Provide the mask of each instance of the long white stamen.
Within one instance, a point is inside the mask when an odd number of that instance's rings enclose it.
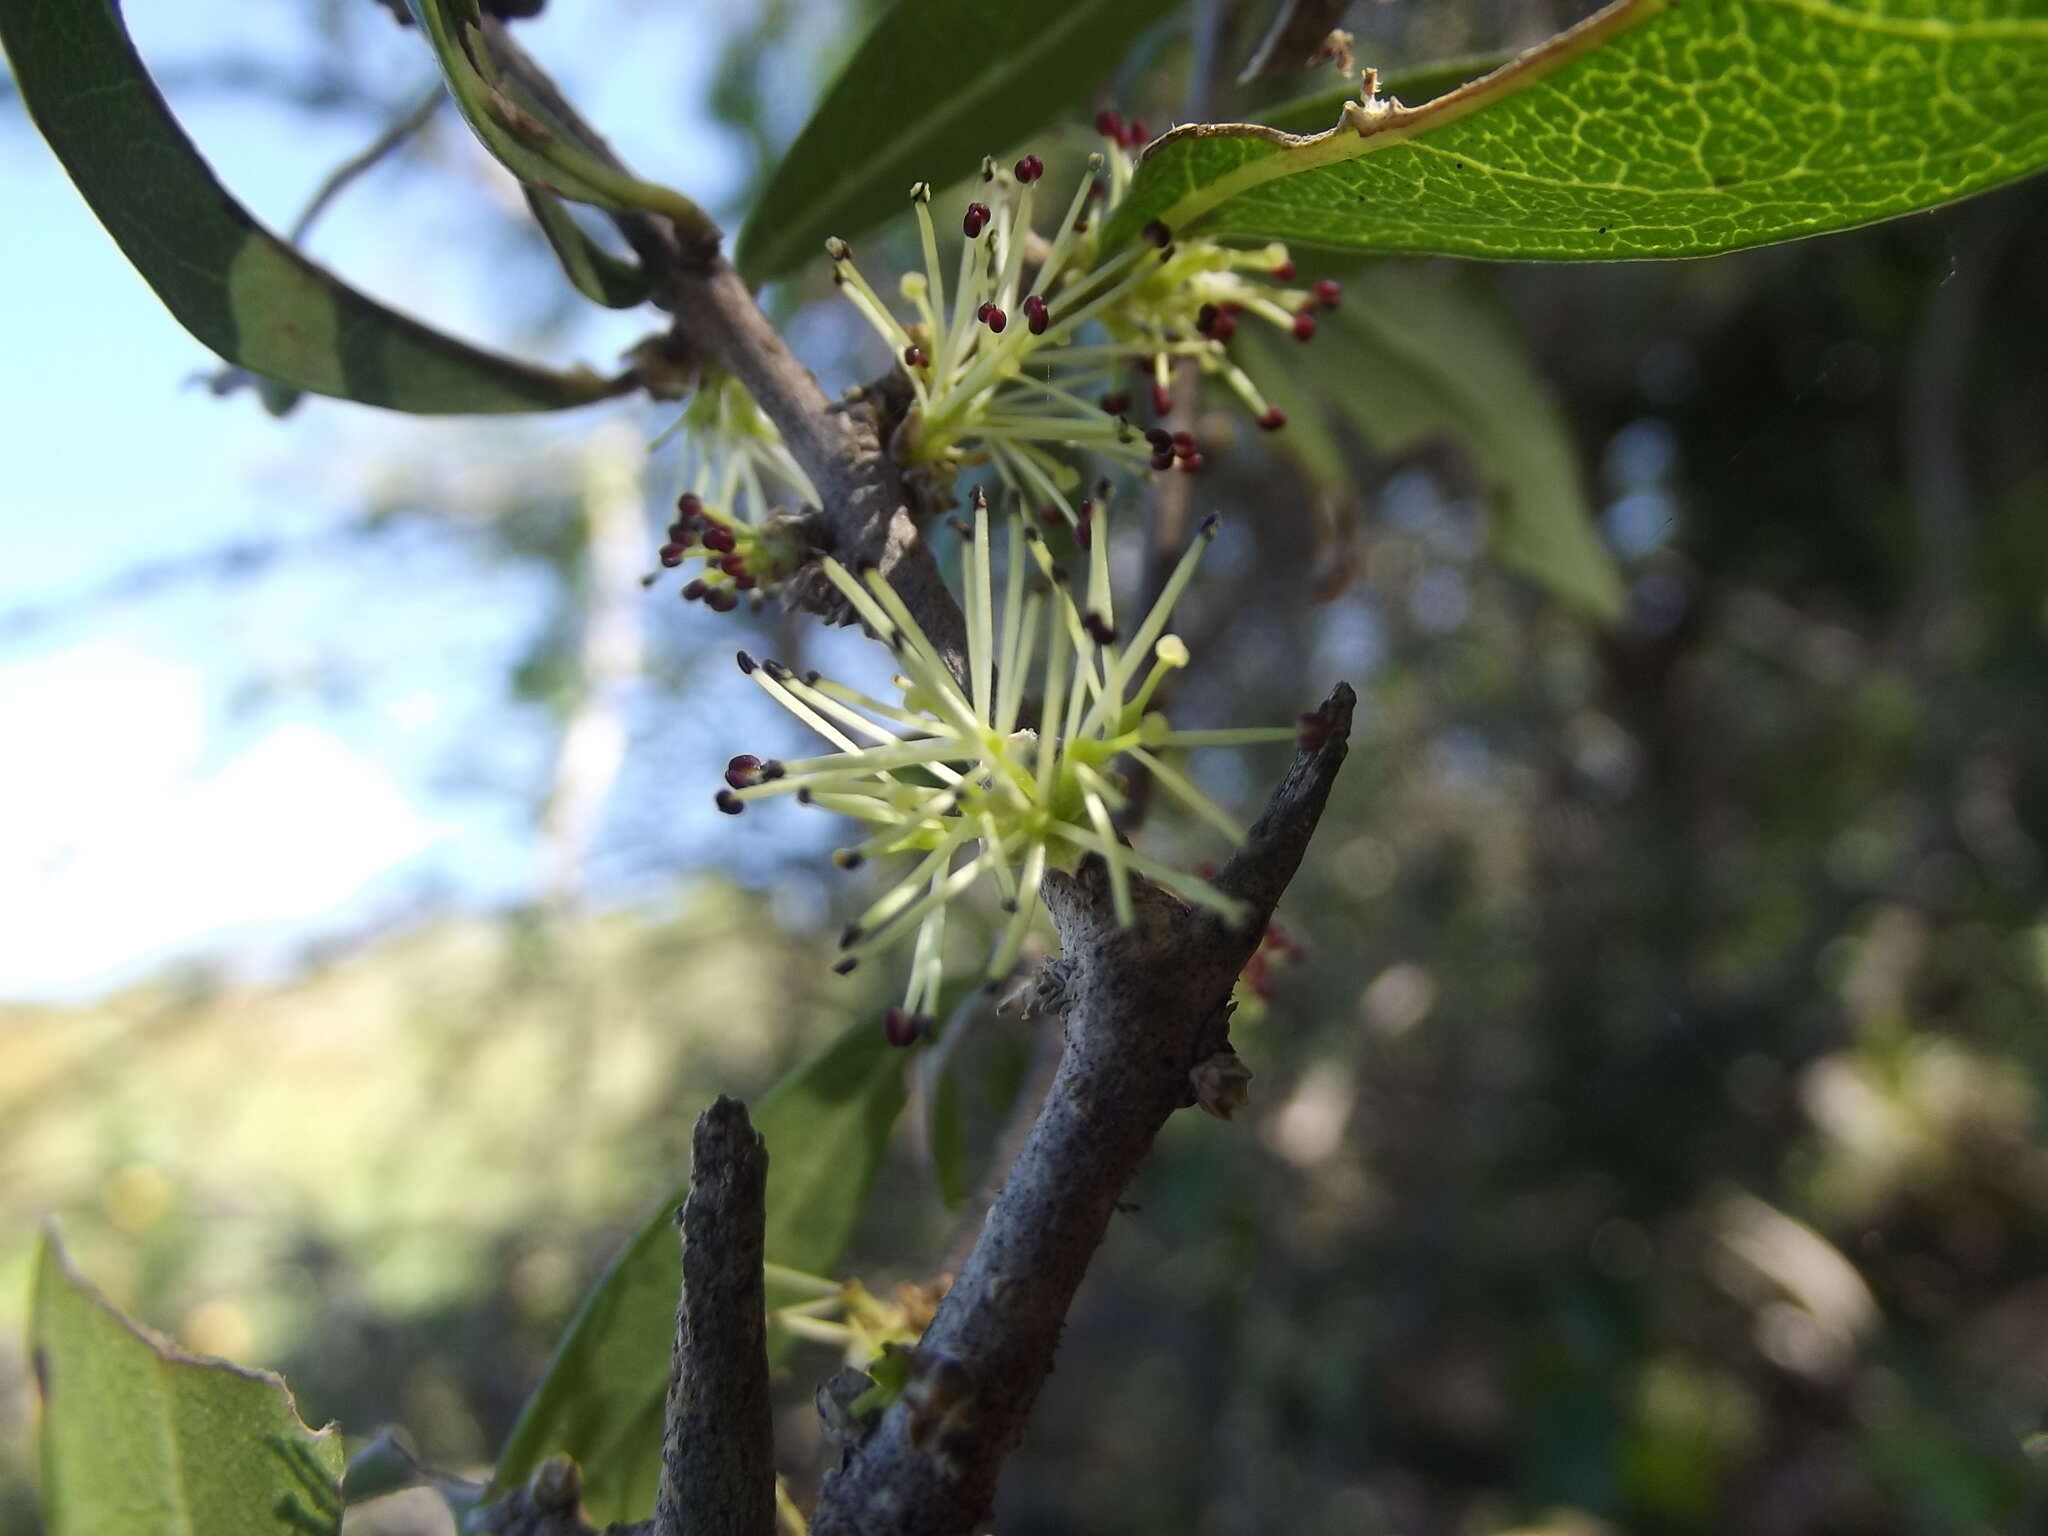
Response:
[[[1159,782],[1187,807],[1216,827],[1235,844],[1244,842],[1245,830],[1189,780],[1158,757],[1139,745],[1130,748],[1133,757],[1148,768]]]
[[[1008,974],[1015,964],[1036,912],[1047,861],[1047,845],[1040,839],[1031,843],[1023,862],[1019,878],[1019,903],[1007,926],[1002,940],[990,963],[987,974],[994,979]]]

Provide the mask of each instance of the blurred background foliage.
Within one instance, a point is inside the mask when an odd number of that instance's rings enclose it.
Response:
[[[1464,372],[1485,419],[1376,432],[1403,382],[1382,354],[1326,336],[1295,380],[1321,430],[1264,441],[1219,409],[1195,506],[1231,516],[1182,622],[1199,660],[1175,706],[1190,722],[1294,711],[1346,676],[1362,695],[1353,759],[1281,920],[1308,947],[1238,1034],[1257,1075],[1252,1109],[1229,1128],[1189,1115],[1170,1125],[1083,1293],[1031,1438],[1005,1475],[1005,1532],[1968,1533],[2040,1529],[2048,1406],[2048,869],[2048,366],[2048,302],[2033,254],[2048,241],[2048,190],[2037,184],[1879,230],[1701,263],[1580,269],[1383,267],[1360,284],[1420,285],[1450,314],[1499,316],[1526,356]],[[519,587],[513,639],[481,650],[488,700],[445,745],[444,773],[512,781],[536,878],[513,899],[478,903],[427,890],[260,978],[197,961],[90,1002],[0,1008],[0,1525],[34,1530],[21,1322],[34,1224],[48,1212],[114,1299],[193,1347],[284,1370],[310,1421],[406,1425],[431,1461],[474,1467],[498,1444],[582,1289],[679,1168],[694,1111],[716,1091],[750,1094],[876,999],[825,972],[829,940],[862,888],[820,867],[824,817],[706,825],[707,788],[739,728],[771,734],[722,664],[730,648],[860,653],[804,624],[676,612],[638,587],[667,482],[629,478],[654,417],[351,432],[356,510],[316,545],[211,550],[168,570],[106,569],[83,622],[181,582],[231,616],[277,603],[278,566],[309,559],[357,576],[347,601],[385,650],[287,676],[238,656],[218,685],[247,704],[346,709],[354,665],[398,669],[430,639],[407,616]],[[739,210],[875,5],[777,2],[722,20],[709,103],[736,168],[714,203]],[[375,121],[389,86],[369,64],[390,26],[371,4],[303,4],[310,74],[217,48],[173,98],[272,92],[289,112]],[[532,337],[590,342],[512,204],[444,119],[391,176],[469,198],[469,246]],[[875,1288],[940,1272],[968,1229],[930,1176],[930,1102],[911,1115],[848,1266]],[[1509,506],[1583,507],[1627,585],[1626,617],[1603,628],[1502,563]],[[1585,7],[1353,6],[1362,57],[1391,66],[1525,41]],[[985,1019],[951,1065],[981,1163],[1044,1042],[1031,1027]],[[802,351],[837,385],[877,364],[817,273],[770,296]],[[1190,47],[1164,32],[1112,84],[1125,107],[1167,122],[1187,99]],[[788,1374],[783,1457],[800,1488],[818,1471],[808,1393],[831,1359],[813,1345]],[[1252,51],[1261,8],[1201,5],[1225,68]],[[1226,803],[1254,805],[1278,759],[1199,763]],[[1167,824],[1147,834],[1189,861],[1215,851]],[[384,1530],[439,1530],[429,1509],[384,1510]],[[17,610],[8,637],[61,620]]]

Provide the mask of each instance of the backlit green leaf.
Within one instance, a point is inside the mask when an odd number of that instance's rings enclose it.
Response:
[[[567,1451],[583,1467],[586,1508],[596,1522],[644,1519],[652,1509],[660,1465],[660,1436],[681,1271],[674,1213],[688,1193],[687,1181],[665,1197],[587,1296],[500,1455],[489,1498],[516,1486],[548,1455]],[[765,1255],[770,1263],[813,1274],[829,1274],[838,1263],[904,1102],[904,1057],[886,1044],[878,1023],[870,1018],[851,1026],[839,1039],[776,1085],[750,1115],[770,1154]],[[771,1328],[771,1358],[787,1349],[788,1338]],[[770,1310],[793,1300],[769,1288]]]
[[[651,278],[642,266],[611,254],[577,223],[560,198],[530,185],[522,189],[535,219],[573,286],[590,300],[609,308],[631,308],[647,301],[651,293]]]
[[[180,323],[221,357],[269,380],[311,392],[426,414],[544,410],[584,404],[607,396],[607,384],[587,369],[558,374],[473,348],[386,308],[330,275],[263,228],[221,185],[179,126],[142,65],[112,0],[7,0],[0,4],[0,34],[28,110],[99,220]]]
[[[1002,150],[1084,103],[1088,91],[1112,76],[1123,53],[1180,0],[1038,0],[1029,4],[975,4],[954,0],[898,0],[857,49],[781,162],[741,233],[735,263],[751,283],[776,278],[819,254],[828,235],[854,239],[908,208],[908,188],[922,179],[941,187],[971,172],[986,154]]]
[[[343,1445],[332,1427],[313,1432],[302,1423],[281,1377],[189,1355],[126,1319],[72,1268],[54,1233],[46,1233],[37,1259],[31,1340],[41,1406],[42,1515],[51,1536],[316,1536],[339,1529]]]
[[[1328,483],[1347,483],[1351,473],[1319,418],[1325,410],[1380,454],[1392,454],[1423,439],[1448,438],[1469,455],[1480,480],[1487,510],[1489,553],[1594,617],[1610,620],[1620,612],[1623,584],[1594,526],[1575,447],[1548,388],[1492,294],[1475,281],[1378,265],[1346,278],[1343,302],[1311,346],[1299,348],[1247,331],[1240,336],[1257,377],[1290,419],[1279,441],[1296,449],[1310,474]]]
[[[1349,107],[1335,128],[1306,139],[1251,125],[1188,125],[1152,145],[1106,238],[1115,245],[1157,218],[1173,229],[1374,251],[1436,252],[1488,258],[1595,259],[1695,256],[1833,231],[1931,207],[2026,176],[2048,163],[2048,0],[1623,0],[1483,78],[1414,108],[1385,98]]]

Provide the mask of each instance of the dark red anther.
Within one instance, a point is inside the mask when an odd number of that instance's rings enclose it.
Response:
[[[701,579],[692,579],[680,589],[680,597],[686,601],[695,601],[704,597],[708,590],[707,583]]]
[[[1044,165],[1040,158],[1034,154],[1027,154],[1014,166],[1014,174],[1019,182],[1025,184],[1033,183],[1043,175]]]
[[[1333,310],[1339,307],[1342,291],[1341,283],[1333,279],[1322,279],[1312,285],[1312,292],[1315,298],[1324,308]]]
[[[1076,521],[1085,525],[1092,518],[1095,508],[1095,501],[1093,497],[1083,498],[1076,509]]]
[[[736,540],[732,531],[723,525],[713,524],[704,530],[702,540],[705,547],[722,555],[732,553],[736,547]]]
[[[963,217],[963,232],[968,239],[975,239],[986,228],[992,217],[991,211],[986,205],[979,202],[974,202],[969,204]]]
[[[1091,610],[1083,616],[1083,626],[1088,635],[1099,645],[1111,645],[1116,640],[1116,630],[1103,616]]]
[[[1075,527],[1075,539],[1078,547],[1085,551],[1092,547],[1092,523],[1083,520]]]
[[[1152,388],[1152,405],[1155,415],[1163,417],[1173,409],[1173,399],[1171,393],[1165,386],[1155,382]]]
[[[1129,410],[1130,400],[1128,393],[1122,392],[1112,392],[1102,396],[1099,403],[1103,412],[1117,417],[1124,414]]]
[[[717,792],[715,799],[718,809],[727,814],[736,816],[743,813],[745,805],[731,789],[723,789]]]
[[[1278,406],[1269,406],[1257,419],[1257,424],[1263,429],[1269,431],[1278,431],[1286,425],[1285,413]]]
[[[1145,432],[1146,440],[1155,451],[1168,451],[1173,447],[1174,435],[1164,427],[1153,427]]]
[[[1033,294],[1026,297],[1022,305],[1030,333],[1034,335],[1042,335],[1048,327],[1050,320],[1049,308],[1041,296]]]
[[[667,528],[667,542],[681,549],[688,549],[695,539],[695,525],[688,524],[679,519]]]
[[[1305,308],[1295,314],[1292,325],[1292,333],[1297,341],[1305,343],[1311,340],[1316,332],[1316,322],[1314,314],[1311,309]]]
[[[752,754],[739,754],[730,759],[724,774],[727,785],[735,790],[759,783],[761,760]]]
[[[757,578],[749,572],[743,571],[734,574],[733,585],[737,591],[754,591],[758,585]]]
[[[1195,323],[1196,329],[1202,336],[1210,336],[1222,313],[1215,304],[1204,303],[1198,311]]]
[[[1192,433],[1185,431],[1175,431],[1170,438],[1176,456],[1185,459],[1194,456],[1198,450],[1196,441]]]
[[[1149,460],[1152,470],[1162,472],[1172,468],[1176,462],[1176,458],[1170,449],[1154,452]]]
[[[680,565],[686,553],[681,545],[671,542],[662,546],[659,552],[660,563],[666,568],[673,568]]]
[[[1196,452],[1178,460],[1179,468],[1184,472],[1190,474],[1200,474],[1206,467],[1206,459],[1202,454]]]
[[[928,363],[927,355],[920,346],[913,344],[905,348],[902,355],[904,364],[908,369],[920,369],[926,367]]]
[[[677,505],[678,512],[682,518],[694,520],[702,516],[703,506],[701,499],[694,493],[685,492],[679,497]]]
[[[1128,125],[1128,145],[1134,147],[1148,143],[1152,137],[1144,120],[1133,118]]]
[[[1296,744],[1299,750],[1310,751],[1319,750],[1329,739],[1330,721],[1318,711],[1301,714],[1297,719]]]
[[[1211,339],[1220,342],[1228,341],[1234,334],[1237,328],[1237,321],[1235,317],[1235,306],[1225,306],[1218,315],[1210,333]]]
[[[738,596],[729,590],[715,589],[708,592],[705,597],[706,606],[718,613],[729,613],[735,610],[738,605]]]
[[[1171,231],[1163,221],[1154,218],[1144,226],[1141,232],[1143,238],[1156,247],[1163,249],[1171,243]]]
[[[1095,129],[1104,137],[1120,144],[1126,143],[1124,125],[1120,116],[1114,109],[1105,109],[1097,114],[1095,121]]]
[[[746,574],[748,567],[744,556],[736,552],[727,555],[718,562],[718,568],[727,575],[736,577]]]
[[[977,307],[976,318],[978,322],[986,324],[994,307],[992,301],[985,300]]]
[[[1270,269],[1270,275],[1275,279],[1283,282],[1292,281],[1296,274],[1295,263],[1290,259],[1285,259],[1280,262]]]
[[[888,1044],[895,1047],[907,1047],[915,1043],[925,1031],[928,1022],[923,1016],[893,1005],[884,1012],[884,1036]]]
[[[1007,316],[1004,310],[994,304],[990,304],[985,319],[985,323],[992,332],[999,334],[1005,330],[1007,323]]]
[[[1062,515],[1056,507],[1051,505],[1045,505],[1039,509],[1038,514],[1039,520],[1048,527],[1056,526],[1063,521]]]

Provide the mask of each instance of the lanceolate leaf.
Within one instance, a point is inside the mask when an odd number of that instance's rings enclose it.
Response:
[[[575,221],[560,198],[532,186],[523,188],[528,205],[571,283],[588,299],[610,308],[632,308],[648,300],[652,287],[650,276],[639,264],[616,256],[605,249]]]
[[[908,189],[920,179],[942,186],[974,170],[985,154],[1001,151],[1083,103],[1088,91],[1110,77],[1124,51],[1180,0],[1033,0],[1029,3],[972,3],[968,0],[898,0],[857,49],[780,164],[741,233],[735,262],[751,283],[776,278],[819,254],[828,235],[854,239],[907,208]]]
[[[700,210],[678,192],[628,175],[592,152],[540,97],[497,69],[485,39],[483,18],[477,0],[407,0],[408,8],[431,43],[455,103],[482,144],[524,184],[544,188],[571,200],[617,211],[646,208],[693,227],[704,219]]]
[[[1253,125],[1189,125],[1152,145],[1106,238],[1114,245],[1155,220],[1178,229],[1358,249],[1522,259],[1613,259],[1696,256],[1837,230],[1939,205],[2022,177],[2048,164],[2048,0],[1622,0],[1487,76],[1415,108],[1382,97],[1348,107],[1337,127],[1305,139]]]
[[[386,308],[333,277],[267,231],[223,188],[177,123],[141,64],[112,0],[5,0],[0,5],[0,35],[30,113],[100,221],[177,319],[207,347],[251,372],[306,391],[426,414],[544,410],[584,404],[606,396],[606,383],[585,369],[558,374],[475,349]]]
[[[31,1339],[41,1409],[42,1514],[50,1536],[316,1536],[339,1527],[342,1437],[331,1427],[315,1432],[303,1425],[281,1377],[186,1354],[124,1318],[72,1268],[53,1232],[43,1239],[36,1267]]]
[[[680,1277],[680,1253],[673,1217],[688,1191],[684,1183],[663,1200],[587,1296],[501,1454],[488,1498],[518,1485],[546,1455],[567,1451],[583,1467],[586,1509],[597,1523],[643,1519],[651,1512],[660,1464],[660,1435]],[[768,1262],[814,1274],[829,1274],[838,1263],[904,1102],[904,1057],[886,1044],[878,1022],[864,1019],[770,1090],[751,1116],[770,1153],[766,1251]],[[779,1355],[789,1340],[771,1329],[770,1354]],[[769,1289],[769,1308],[793,1301]]]
[[[1390,454],[1425,439],[1449,438],[1469,455],[1480,481],[1487,511],[1489,553],[1595,618],[1611,619],[1620,612],[1623,584],[1594,526],[1575,447],[1548,389],[1529,358],[1513,325],[1486,287],[1469,280],[1382,266],[1347,277],[1341,310],[1324,318],[1325,332],[1297,357],[1271,355],[1291,346],[1248,332],[1240,340],[1265,351],[1256,372],[1290,416],[1281,442],[1304,450],[1304,468],[1319,479],[1346,484],[1352,479],[1316,417],[1326,410],[1379,453]]]

